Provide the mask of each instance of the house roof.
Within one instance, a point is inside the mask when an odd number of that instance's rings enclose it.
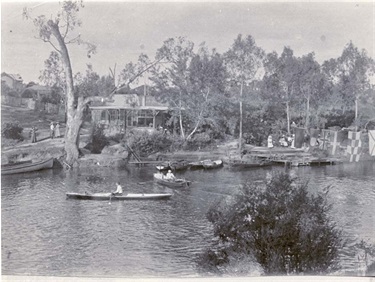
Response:
[[[94,105],[89,108],[95,109],[99,109],[98,107],[105,109],[111,109],[109,108],[118,109],[152,109],[167,110],[169,105],[156,101],[155,97],[148,95],[145,96],[136,94],[114,94],[112,97],[112,101],[108,102],[105,102],[105,105]]]
[[[13,80],[22,82],[23,81],[22,77],[18,74],[9,74],[4,72],[0,75],[3,77],[3,76],[7,76],[13,79]]]
[[[111,106],[90,106],[90,109],[95,110],[107,110],[116,109],[135,110],[158,110],[167,111],[169,108],[166,106],[141,106],[137,107],[127,106],[121,106],[113,105]]]

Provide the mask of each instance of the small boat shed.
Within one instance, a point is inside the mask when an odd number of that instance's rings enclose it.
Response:
[[[102,105],[94,105],[90,106],[92,121],[105,129],[107,133],[111,134],[120,133],[124,133],[130,129],[157,129],[164,126],[164,125],[168,111],[168,106],[164,104],[157,102],[153,96],[142,94],[114,94],[111,102],[103,102]]]

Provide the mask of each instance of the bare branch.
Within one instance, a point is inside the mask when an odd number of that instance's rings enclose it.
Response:
[[[128,85],[133,82],[136,78],[140,76],[147,71],[152,67],[158,63],[163,59],[163,57],[151,63],[145,68],[139,72],[128,81],[127,84]]]
[[[115,87],[116,85],[116,68],[117,64],[115,63],[113,71],[110,66],[109,68],[111,77],[112,77]]]
[[[69,44],[78,42],[80,38],[80,35],[78,35],[78,36],[72,39],[67,42],[65,42],[65,44]],[[63,38],[65,39],[65,35]]]
[[[34,35],[34,38],[42,41],[46,43],[49,43],[57,52],[61,54],[61,51],[56,47],[55,46],[50,40],[44,39],[39,37],[35,37]]]
[[[69,26],[69,21],[67,21],[65,32],[63,36],[62,36],[64,40],[66,38],[70,25]]]

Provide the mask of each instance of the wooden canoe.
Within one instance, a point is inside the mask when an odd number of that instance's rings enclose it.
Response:
[[[38,162],[29,162],[29,161],[11,164],[7,164],[7,165],[1,167],[1,174],[4,175],[23,173],[36,171],[44,169],[49,169],[53,167],[53,158],[52,158]]]
[[[177,179],[173,180],[165,179],[163,174],[159,173],[155,173],[154,176],[155,181],[158,183],[172,188],[183,187],[189,186],[191,182],[184,179]]]
[[[91,200],[103,200],[101,201],[108,200],[114,201],[117,200],[154,200],[169,199],[172,195],[173,194],[167,193],[154,194],[138,193],[128,193],[120,196],[118,195],[114,196],[110,193],[81,193],[67,192],[66,195],[67,199]]]

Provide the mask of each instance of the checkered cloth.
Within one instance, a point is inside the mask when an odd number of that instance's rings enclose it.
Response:
[[[369,153],[371,156],[375,156],[375,130],[370,130],[368,131],[369,141]]]
[[[349,143],[347,147],[347,153],[349,154],[350,158],[350,162],[356,161],[357,162],[358,162],[360,157],[362,144],[361,139],[361,132],[355,132],[349,131],[348,134]]]

